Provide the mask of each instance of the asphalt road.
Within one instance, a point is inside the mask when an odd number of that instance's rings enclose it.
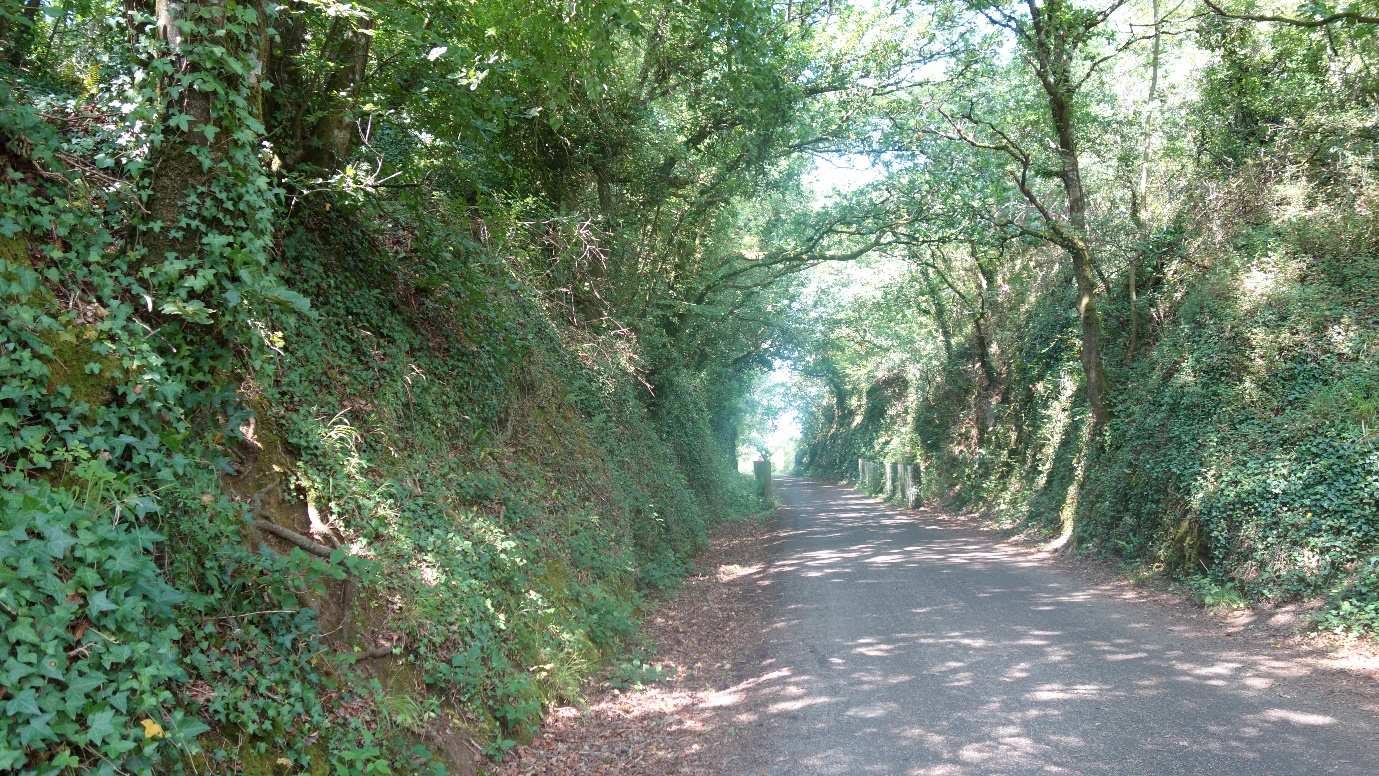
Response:
[[[1117,587],[1099,585],[938,513],[894,509],[842,487],[783,477],[781,528],[764,581],[773,591],[767,641],[758,672],[721,700],[733,708],[749,755],[739,771],[800,776],[811,774],[1208,774],[1219,776],[1278,774],[1379,775],[1379,719],[1347,702],[1345,686],[1247,639],[1227,637],[1168,607],[1118,598]]]

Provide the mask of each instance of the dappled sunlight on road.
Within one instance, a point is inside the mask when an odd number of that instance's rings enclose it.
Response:
[[[786,478],[781,489],[787,502],[768,566],[733,571],[733,577],[770,591],[775,607],[765,620],[770,647],[743,681],[699,701],[700,724],[738,726],[754,743],[741,758],[741,772],[794,774],[1163,773],[1298,773],[1373,774],[1379,759],[1374,717],[1353,709],[1339,711],[1333,701],[1305,682],[1315,670],[1302,662],[1201,631],[1200,626],[1153,606],[1129,603],[1135,596],[1109,586],[1091,585],[1049,566],[1041,553],[1006,543],[935,511],[894,509],[842,487]]]

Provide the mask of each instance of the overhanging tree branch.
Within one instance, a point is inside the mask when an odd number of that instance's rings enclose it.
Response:
[[[1203,0],[1204,4],[1217,15],[1229,19],[1247,21],[1280,23],[1305,28],[1318,28],[1338,23],[1379,24],[1379,17],[1366,15],[1356,11],[1349,10],[1333,13],[1323,17],[1314,19],[1303,19],[1267,14],[1240,14],[1228,12],[1211,0]]]

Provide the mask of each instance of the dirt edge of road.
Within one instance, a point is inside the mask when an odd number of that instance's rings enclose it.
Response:
[[[641,684],[619,679],[615,671],[587,689],[584,705],[553,708],[534,740],[509,752],[503,762],[485,771],[496,776],[583,775],[590,774],[708,776],[724,773],[726,764],[735,760],[742,737],[734,736],[733,687],[753,674],[765,655],[765,618],[771,607],[772,592],[767,576],[776,517],[722,524],[712,531],[708,547],[696,558],[694,570],[674,594],[650,603],[641,630],[651,649],[646,661],[662,670],[666,677]]]

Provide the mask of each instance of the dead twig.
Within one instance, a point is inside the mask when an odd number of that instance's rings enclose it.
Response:
[[[331,559],[335,549],[315,541],[295,531],[263,519],[258,519],[253,522],[254,527],[279,538],[309,553],[325,559]]]

